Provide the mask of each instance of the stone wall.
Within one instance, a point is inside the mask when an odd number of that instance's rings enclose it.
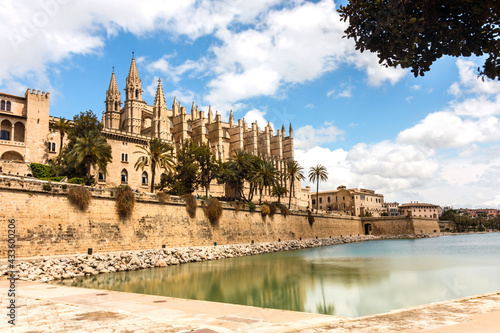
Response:
[[[92,200],[88,209],[83,212],[69,202],[67,198],[67,190],[74,185],[7,177],[0,177],[0,226],[0,258],[7,258],[8,221],[15,218],[16,232],[16,254],[17,258],[37,256],[87,253],[87,249],[92,248],[94,252],[103,252],[137,250],[166,247],[201,246],[231,244],[255,243],[291,240],[325,238],[340,236],[355,236],[365,234],[364,224],[371,223],[373,235],[408,235],[440,231],[436,220],[420,218],[387,217],[383,218],[362,218],[347,216],[315,215],[315,220],[311,227],[304,212],[294,212],[286,217],[280,214],[263,217],[259,211],[253,212],[246,210],[236,211],[228,205],[224,206],[222,216],[217,225],[212,225],[205,216],[201,207],[198,207],[195,218],[188,217],[185,206],[181,199],[173,197],[166,203],[159,203],[156,196],[143,193],[136,195],[137,202],[131,216],[125,219],[119,217],[115,208],[114,190],[99,188],[91,188]],[[51,192],[42,190],[43,184],[51,184]]]
[[[372,228],[372,235],[376,236],[385,235],[402,235],[425,234],[435,233],[440,231],[437,219],[425,218],[409,218],[402,216],[398,216],[396,217],[364,218],[362,218],[363,233],[364,232],[366,224],[371,224]]]
[[[233,208],[225,207],[221,218],[217,226],[212,226],[199,206],[195,218],[189,218],[183,203],[173,202],[162,204],[153,198],[139,195],[133,214],[127,219],[120,219],[116,212],[114,198],[106,190],[94,191],[90,207],[84,213],[69,203],[67,196],[67,189],[53,187],[51,192],[38,191],[32,184],[19,189],[17,183],[10,181],[10,187],[0,185],[0,203],[2,207],[0,214],[0,222],[2,230],[0,237],[0,258],[7,257],[7,230],[8,220],[14,218],[16,226],[16,256],[21,257],[66,254],[86,253],[88,248],[92,248],[94,252],[102,252],[159,248],[163,247],[200,246],[204,245],[250,243],[253,239],[256,243],[283,240],[294,240],[310,238],[327,238],[331,236],[363,234],[359,218],[316,216],[313,225],[309,225],[306,214],[297,213],[285,217],[280,214],[263,218],[259,212],[240,211],[236,212]]]

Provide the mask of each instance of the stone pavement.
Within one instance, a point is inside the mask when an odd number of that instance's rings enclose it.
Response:
[[[302,332],[306,333],[333,332],[408,332],[423,331],[436,333],[453,332],[500,332],[500,293],[492,293],[461,299],[393,311],[388,313],[357,318],[347,318],[314,314],[193,300],[100,290],[79,288],[39,283],[17,281],[17,301],[16,326],[9,325],[7,321],[7,280],[0,282],[2,316],[0,318],[0,332],[41,332],[193,332],[197,333],[232,332]]]

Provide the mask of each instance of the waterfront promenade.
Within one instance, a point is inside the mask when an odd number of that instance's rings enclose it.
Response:
[[[198,333],[233,332],[397,332],[498,332],[500,325],[500,293],[491,293],[393,311],[383,314],[354,318],[347,318],[219,303],[119,292],[61,286],[42,283],[17,281],[17,295],[16,327],[7,324],[7,316],[3,316],[0,326],[0,332],[194,332]],[[7,280],[1,280],[0,284],[2,308],[6,309],[8,300],[6,293],[8,286]]]

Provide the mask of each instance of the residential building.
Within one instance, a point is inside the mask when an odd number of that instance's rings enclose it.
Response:
[[[442,210],[440,206],[427,203],[420,203],[416,201],[406,204],[400,205],[399,208],[400,215],[406,216],[417,217],[434,218],[436,219],[440,217],[442,213]]]
[[[342,185],[337,187],[337,190],[333,191],[329,191],[319,192],[319,194],[311,193],[311,208],[315,210],[317,201],[319,210],[336,212],[342,214],[357,216],[381,216],[385,209],[383,205],[384,203],[384,198],[382,194],[377,194],[373,190],[353,188],[349,189]]]

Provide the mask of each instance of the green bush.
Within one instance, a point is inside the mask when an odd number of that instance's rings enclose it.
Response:
[[[49,184],[43,184],[42,189],[45,191],[51,191],[52,189],[51,185]]]
[[[256,206],[253,202],[249,202],[248,205],[250,212],[254,212],[256,210]]]
[[[118,214],[122,217],[126,217],[130,216],[133,211],[136,200],[135,195],[130,187],[128,186],[118,186],[116,193],[116,207]]]
[[[157,197],[159,202],[161,203],[165,203],[170,201],[171,198],[169,194],[166,193],[161,191],[156,194]]]
[[[307,218],[310,225],[312,227],[313,224],[315,220],[313,215],[312,214],[310,210],[307,210],[307,214],[308,214]]]
[[[85,187],[81,186],[77,187],[72,187],[68,192],[68,198],[71,203],[79,208],[80,210],[85,211],[88,207],[91,201],[92,196],[91,195],[90,191]]]
[[[221,216],[223,211],[222,206],[218,199],[214,198],[210,198],[205,204],[204,202],[203,208],[205,216],[207,217],[212,225],[216,225],[218,222]]]
[[[50,181],[59,182],[65,177],[63,176],[56,176],[54,177],[50,177],[38,178],[41,180],[45,180]]]
[[[184,194],[183,197],[186,203],[186,210],[188,214],[191,218],[194,218],[196,215],[197,205],[197,201],[195,196],[191,194]]]
[[[81,185],[85,183],[85,178],[84,178],[75,177],[70,179],[69,178],[68,183],[73,184],[79,184]]]
[[[68,186],[67,184],[64,184],[61,186],[62,190],[67,190]]]
[[[38,163],[31,163],[30,166],[32,173],[32,175],[36,178],[40,179],[41,178],[46,178],[55,176],[55,172],[52,166],[42,164]]]
[[[271,210],[269,205],[266,203],[265,203],[261,205],[261,214],[263,217],[270,214]]]

